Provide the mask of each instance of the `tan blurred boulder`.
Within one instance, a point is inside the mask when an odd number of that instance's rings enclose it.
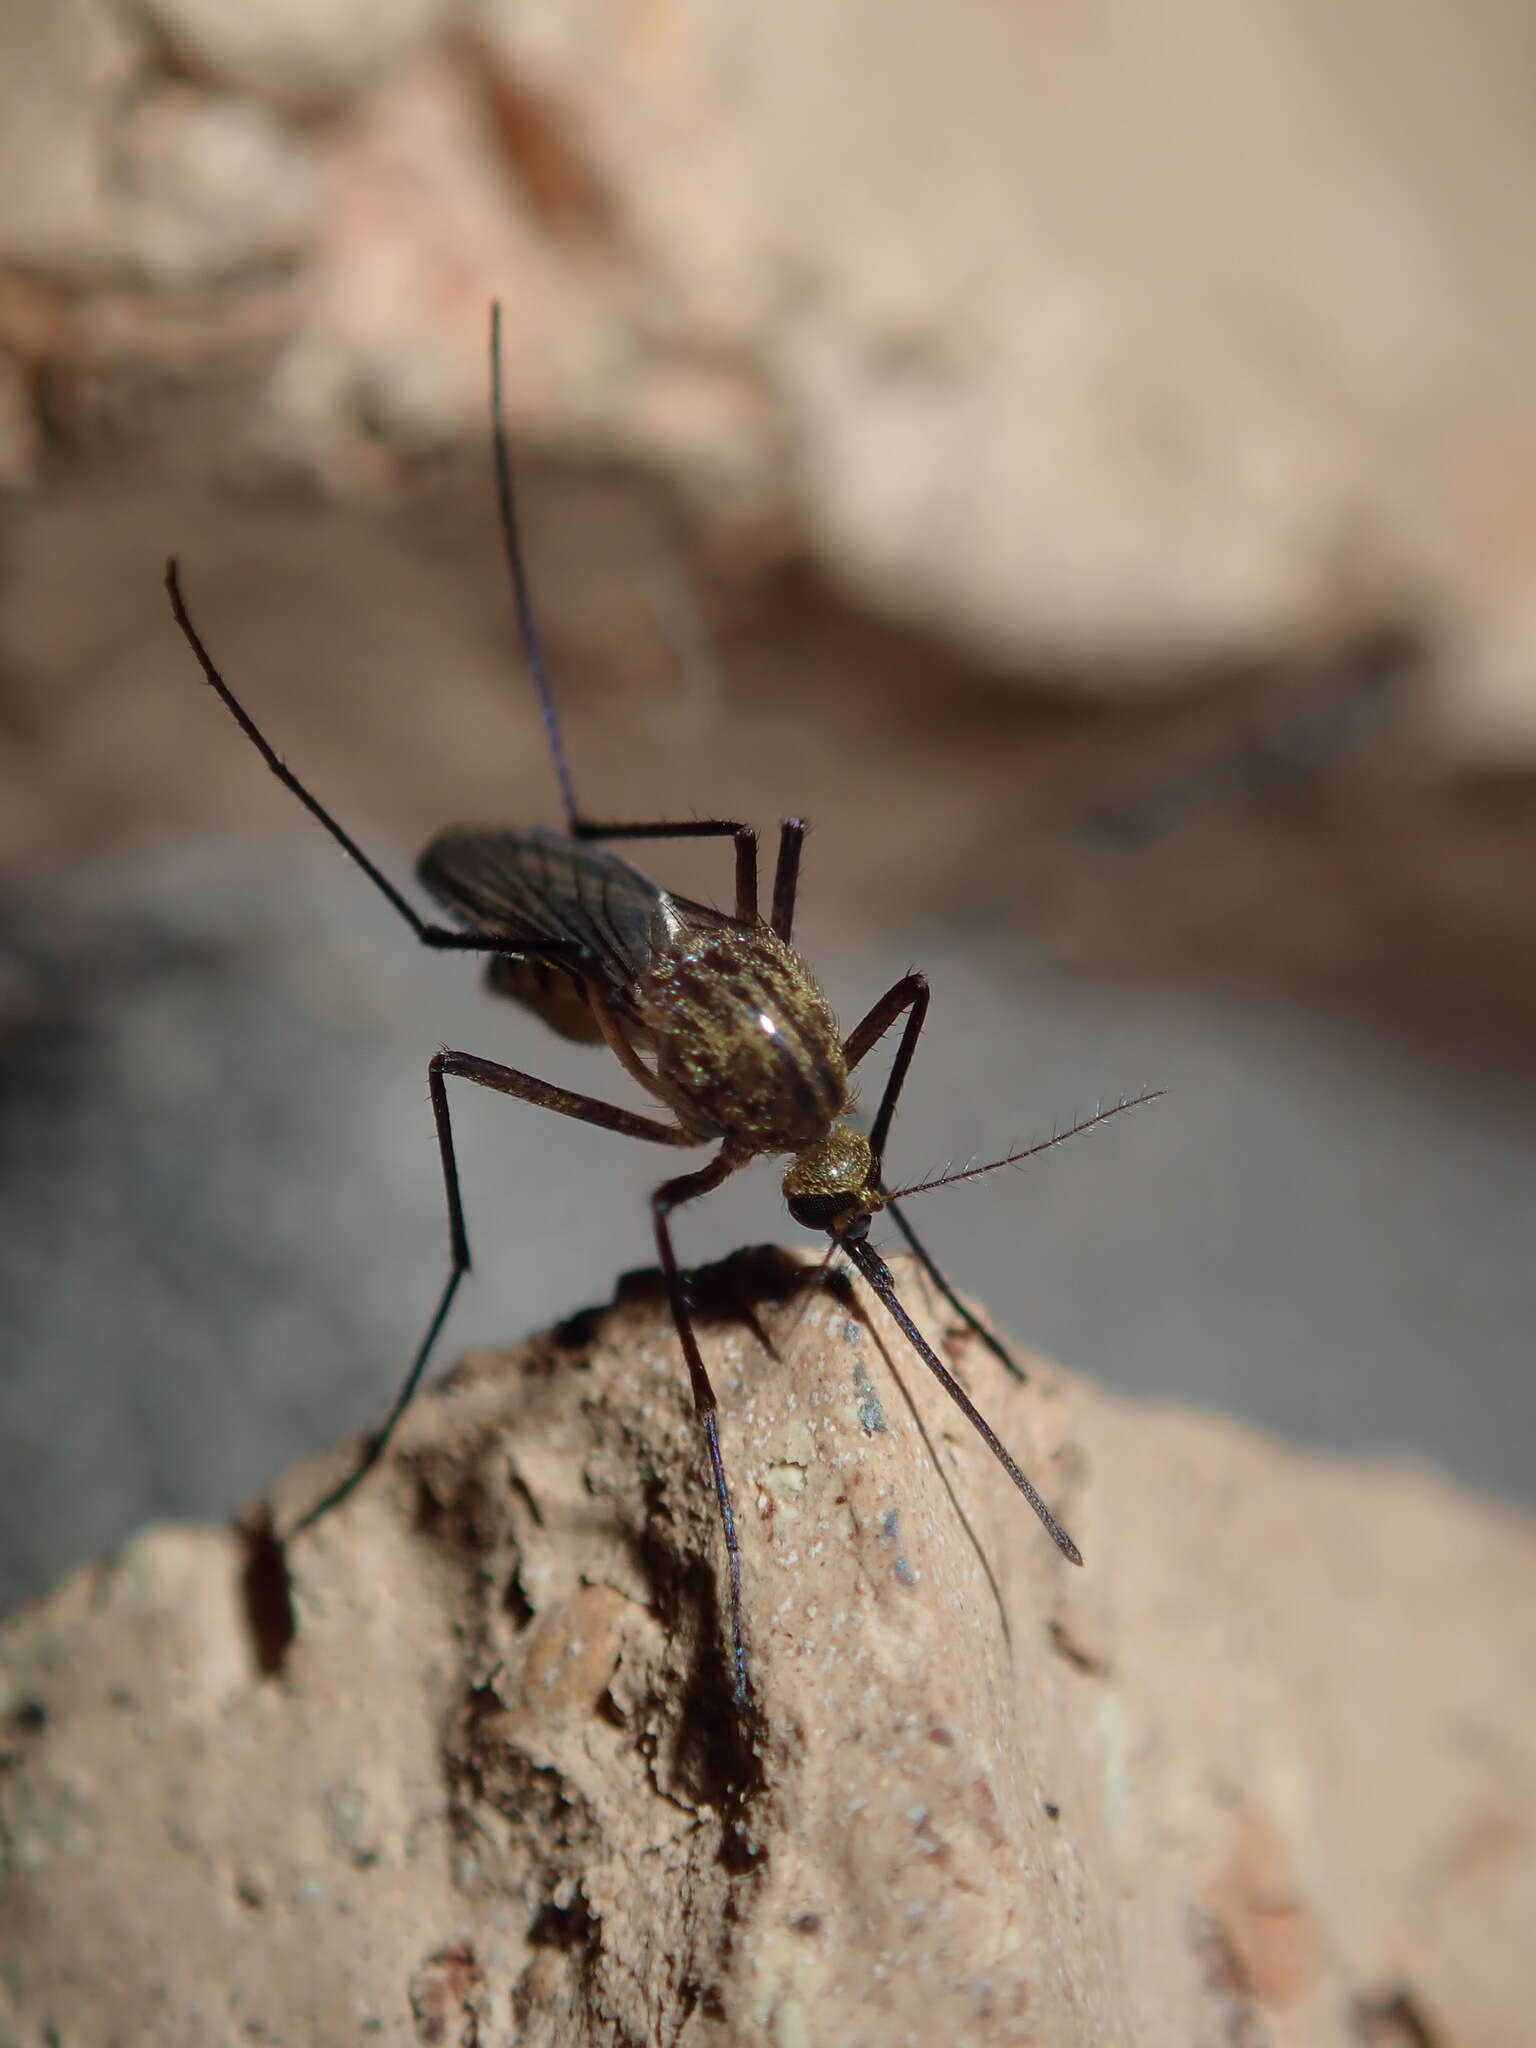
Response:
[[[1536,749],[1536,380],[1536,266],[1524,217],[1536,156],[1524,89],[1531,27],[1522,9],[1419,7],[1406,34],[1399,8],[1249,5],[1198,16],[1123,6],[1093,13],[859,3],[830,14],[806,0],[759,12],[593,4],[550,10],[485,0],[475,11],[477,66],[438,61],[388,87],[335,152],[332,323],[374,339],[371,374],[386,386],[423,355],[459,365],[442,386],[471,432],[483,409],[477,305],[494,286],[506,299],[523,432],[663,463],[718,517],[810,547],[836,576],[884,613],[940,628],[1003,665],[1044,666],[1102,691],[1152,687],[1207,662],[1308,650],[1378,620],[1420,628],[1434,644],[1432,712],[1443,746],[1493,757]]]
[[[291,333],[300,315],[292,287],[318,227],[315,163],[308,142],[262,102],[172,76],[139,11],[98,0],[9,0],[0,10],[0,488],[15,489],[38,481],[45,422],[56,431],[79,412],[69,394],[104,374],[152,372],[205,380],[231,349]],[[123,420],[146,428],[130,399]]]
[[[809,1267],[759,1252],[699,1276],[704,1332],[742,1524],[747,1614],[761,1718],[744,1730],[728,1709],[720,1646],[718,1529],[676,1345],[653,1277],[628,1282],[615,1305],[505,1357],[474,1359],[413,1413],[400,1454],[331,1523],[290,1550],[213,1531],[151,1530],[113,1563],[79,1574],[0,1635],[1,1772],[0,2039],[188,2046],[241,2039],[463,2043],[724,2042],[803,2048],[920,2044],[1468,2044],[1512,2048],[1528,2039],[1528,1930],[1536,1914],[1533,1528],[1422,1473],[1296,1456],[1224,1422],[1118,1402],[1044,1367],[1020,1390],[899,1271],[908,1299],[1084,1546],[1082,1573],[1059,1559],[985,1450],[867,1300],[808,1288]],[[282,1516],[314,1499],[313,1470],[281,1487]]]
[[[17,0],[0,12],[0,342],[40,341],[19,319],[22,280],[69,296],[136,288],[172,292],[189,285],[208,286],[295,261],[307,248],[314,224],[313,166],[307,148],[261,102],[167,77],[136,10],[115,9],[102,0]]]
[[[373,475],[358,449],[381,436],[412,447],[481,430],[485,301],[504,298],[519,435],[658,463],[741,541],[812,554],[879,611],[941,629],[986,657],[1105,693],[1153,689],[1213,662],[1306,653],[1370,625],[1418,629],[1432,644],[1430,711],[1440,744],[1458,755],[1529,758],[1536,749],[1536,269],[1526,217],[1536,160],[1527,89],[1534,28],[1522,7],[1274,5],[1037,10],[879,0],[755,9],[597,0],[544,9],[516,0],[395,0],[388,8],[155,0],[153,44],[136,9],[25,3],[7,28],[0,125],[26,137],[0,201],[0,258],[24,245],[84,287],[113,268],[90,219],[100,169],[80,138],[123,117],[125,62],[152,81],[170,51],[216,108],[238,92],[261,102],[275,175],[208,183],[238,246],[259,247],[275,223],[253,225],[287,148],[319,178],[317,240],[255,439],[283,464],[301,456],[340,490]],[[201,125],[162,161],[249,160],[250,136],[222,149]],[[138,221],[112,227],[139,256],[168,244]],[[62,22],[86,55],[62,66]],[[320,102],[330,117],[298,123],[293,107]]]
[[[435,32],[441,31],[459,10],[456,0],[258,0],[258,4],[231,6],[224,0],[145,0],[142,10],[185,66],[231,88],[295,107],[323,107],[355,95]]]
[[[720,8],[703,34],[670,11],[671,39],[622,6],[583,9],[585,32],[539,33],[545,14],[489,0],[518,72],[562,106],[645,248],[660,248],[690,337],[706,357],[733,343],[774,399],[787,492],[823,554],[883,608],[944,627],[1001,658],[1062,664],[1109,684],[1212,655],[1305,642],[1360,609],[1403,615],[1442,636],[1445,709],[1466,731],[1536,745],[1536,378],[1536,258],[1526,218],[1536,159],[1525,81],[1535,54],[1524,8],[1368,5],[1051,11],[861,3],[831,16],[806,0],[741,20]]]

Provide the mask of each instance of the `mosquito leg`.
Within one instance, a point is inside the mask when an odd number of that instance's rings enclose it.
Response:
[[[780,940],[788,944],[792,936],[802,846],[806,828],[805,820],[793,818],[781,822],[779,850],[776,863],[770,922],[771,928]]]
[[[929,1006],[930,992],[926,977],[914,971],[895,983],[875,1004],[844,1041],[844,1057],[849,1071],[856,1067],[903,1012],[908,1015],[870,1136],[870,1144],[878,1172],[895,1110]]]
[[[499,303],[491,308],[490,352],[492,433],[496,490],[506,562],[510,574],[521,647],[533,682],[570,837],[587,841],[713,837],[730,837],[735,840],[736,917],[751,923],[757,920],[757,837],[752,828],[732,820],[604,822],[584,818],[578,806],[536,617],[518,518],[504,408]]]
[[[876,1162],[875,1183],[880,1188],[880,1168],[894,1113],[930,1003],[928,984],[923,976],[912,973],[894,985],[873,1007],[845,1042],[845,1057],[850,1068],[863,1058],[905,1008],[907,1020],[869,1141]],[[914,1255],[947,1304],[1017,1380],[1026,1382],[1028,1377],[993,1332],[986,1328],[961,1298],[920,1240],[896,1202],[890,1201],[886,1209]]]
[[[876,1163],[876,1186],[892,1119],[924,1023],[930,997],[925,977],[912,973],[893,985],[852,1032],[845,1045],[845,1055],[850,1069],[864,1056],[905,1009],[907,1020],[869,1141]],[[887,1204],[894,1223],[942,1297],[1015,1378],[1024,1382],[1028,1377],[997,1338],[963,1302],[895,1202]]]
[[[178,562],[172,557],[167,564],[165,581],[173,614],[208,682],[248,740],[254,745],[267,766],[355,863],[423,944],[445,950],[506,951],[507,940],[444,926],[425,920],[328,810],[318,801],[275,751],[225,681],[192,622],[182,594]]]
[[[755,923],[758,917],[758,836],[754,828],[731,820],[702,820],[616,823],[595,822],[574,815],[567,822],[572,837],[584,841],[613,840],[653,840],[733,836],[735,844],[735,916],[744,922]]]
[[[916,1234],[898,1203],[893,1199],[886,1202],[884,1213],[889,1215],[930,1281],[953,1312],[958,1315],[964,1324],[993,1354],[1017,1381],[1026,1384],[1030,1376],[1014,1359],[998,1337],[980,1320],[959,1295]]]
[[[751,1701],[742,1603],[740,1552],[733,1507],[719,1441],[717,1403],[693,1329],[686,1282],[677,1264],[668,1221],[672,1210],[713,1190],[740,1164],[725,1147],[705,1168],[665,1182],[652,1196],[653,1222],[673,1316],[688,1368],[695,1407],[704,1431],[726,1550],[732,1654],[732,1691],[737,1707],[745,1710]]]
[[[676,1126],[563,1088],[472,1054],[442,1049],[429,1062],[429,1089],[443,1172],[450,1239],[450,1270],[404,1381],[382,1424],[367,1440],[356,1463],[343,1479],[295,1523],[291,1535],[305,1532],[349,1496],[378,1463],[417,1390],[459,1286],[471,1263],[446,1086],[447,1078],[460,1078],[625,1136],[674,1145],[692,1145],[698,1140]]]

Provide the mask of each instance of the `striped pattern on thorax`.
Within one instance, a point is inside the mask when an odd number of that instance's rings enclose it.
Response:
[[[674,945],[659,949],[639,990],[643,1027],[655,1050],[658,1082],[685,1122],[703,1135],[727,1137],[749,1152],[797,1152],[825,1135],[847,1104],[846,1071],[838,1028],[827,1002],[798,955],[764,927],[684,933]]]

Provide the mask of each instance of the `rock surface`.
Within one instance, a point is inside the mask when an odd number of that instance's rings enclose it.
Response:
[[[504,298],[519,436],[658,464],[739,544],[809,554],[884,615],[937,628],[990,659],[1096,692],[1144,692],[1239,659],[1302,659],[1378,627],[1420,634],[1431,647],[1431,726],[1455,755],[1528,761],[1536,751],[1536,406],[1530,374],[1536,300],[1524,199],[1536,176],[1527,10],[1424,0],[1405,34],[1399,7],[1257,0],[1212,12],[1128,5],[1066,10],[796,0],[759,10],[595,0],[551,10],[513,0],[259,1],[19,2],[0,26],[0,356],[217,367],[237,340],[269,356],[254,438],[279,475],[305,466],[341,492],[378,483],[378,444],[415,449],[481,430],[483,309]],[[36,458],[0,406],[0,478],[25,476]]]
[[[1303,1460],[1224,1423],[1113,1401],[1044,1367],[1020,1390],[900,1272],[922,1320],[1085,1548],[1082,1574],[1060,1562],[1001,1473],[865,1297],[812,1287],[809,1268],[760,1252],[699,1276],[701,1315],[739,1508],[759,1718],[738,1725],[723,1690],[712,1500],[665,1309],[650,1275],[624,1284],[616,1304],[504,1357],[474,1357],[411,1416],[398,1457],[308,1541],[160,1528],[12,1621],[0,1643],[4,1729],[0,2038],[11,2044],[283,2040],[442,2042],[1044,2043],[1509,2044],[1528,2039],[1525,1952],[1535,1911],[1532,1528],[1418,1473]],[[279,1489],[281,1527],[323,1482],[309,1470]]]
[[[143,10],[184,65],[231,87],[299,108],[323,107],[356,94],[434,31],[441,31],[458,11],[456,0],[261,0],[259,5],[232,8],[215,0],[147,0]]]

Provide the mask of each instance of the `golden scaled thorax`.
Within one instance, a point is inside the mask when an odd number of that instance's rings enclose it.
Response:
[[[871,1215],[883,1207],[885,1199],[873,1185],[875,1165],[869,1143],[862,1133],[845,1124],[835,1126],[827,1135],[798,1154],[783,1177],[782,1188],[792,1219],[804,1227],[826,1231],[835,1239],[861,1240],[866,1233]]]

